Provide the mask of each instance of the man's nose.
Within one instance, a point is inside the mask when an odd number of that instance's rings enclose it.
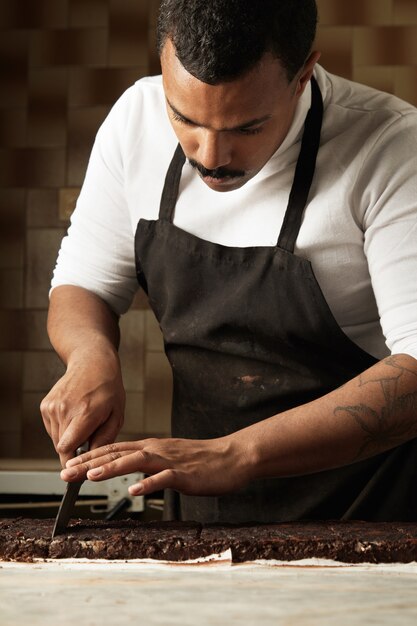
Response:
[[[199,139],[198,152],[196,158],[197,161],[203,165],[206,169],[213,170],[220,167],[224,167],[230,164],[232,157],[232,147],[225,133],[206,129],[202,129]]]

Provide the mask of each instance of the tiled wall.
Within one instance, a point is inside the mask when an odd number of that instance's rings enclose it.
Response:
[[[96,130],[117,97],[137,78],[158,71],[158,61],[154,48],[154,27],[158,0],[0,0],[0,52],[2,69],[0,81],[0,456],[45,457],[56,456],[41,423],[38,403],[64,370],[50,346],[45,331],[49,282],[57,251],[84,176],[88,156]],[[321,19],[317,46],[323,51],[322,62],[329,70],[394,93],[417,105],[417,0],[318,0]],[[139,296],[133,308],[121,321],[123,337],[121,352],[127,396],[126,422],[121,436],[129,438],[155,433],[165,434],[169,431],[170,374],[162,349],[160,333],[143,297]]]
[[[412,103],[417,107],[417,0],[317,0],[320,16],[320,26],[317,39],[318,47],[323,53],[321,62],[328,70],[394,94]]]

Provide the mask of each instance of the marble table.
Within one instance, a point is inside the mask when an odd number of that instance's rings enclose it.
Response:
[[[251,564],[233,565],[227,562],[192,566],[111,562],[61,562],[47,563],[0,563],[0,626],[121,626],[133,624],[173,626],[272,625],[277,626],[412,625],[417,624],[417,564],[340,566],[319,565],[301,566]]]

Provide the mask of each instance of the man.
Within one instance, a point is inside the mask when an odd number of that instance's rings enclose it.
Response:
[[[328,74],[317,63],[320,54],[312,50],[317,17],[313,0],[249,2],[241,0],[163,0],[157,29],[163,77],[140,80],[121,97],[98,133],[86,177],[69,233],[63,242],[53,282],[48,326],[52,342],[68,369],[42,403],[43,420],[64,465],[63,480],[98,480],[139,470],[148,476],[129,490],[132,496],[166,488],[168,516],[205,521],[289,520],[308,518],[417,519],[417,321],[416,168],[417,110],[395,98]],[[127,309],[138,284],[145,289],[163,332],[174,381],[172,420],[173,438],[112,444],[123,421],[124,395],[117,352],[119,315]],[[91,451],[70,461],[77,446],[89,439]]]

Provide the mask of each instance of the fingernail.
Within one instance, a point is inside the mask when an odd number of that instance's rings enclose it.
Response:
[[[77,471],[74,469],[73,469],[69,468],[71,469],[66,469],[62,470],[61,474],[61,478],[64,480],[66,480],[74,478],[77,476]]]
[[[88,471],[87,476],[90,477],[97,477],[101,475],[104,471],[103,467],[99,467]]]
[[[138,495],[143,492],[143,486],[140,482],[139,484],[137,484],[130,486],[128,490],[131,495]]]

